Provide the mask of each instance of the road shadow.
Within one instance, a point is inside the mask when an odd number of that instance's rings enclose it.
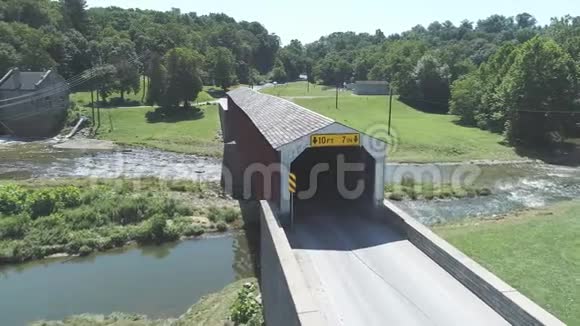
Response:
[[[297,203],[294,225],[294,229],[288,229],[285,231],[292,249],[311,250],[349,251],[379,246],[406,240],[406,237],[395,228],[384,220],[373,218],[364,207],[353,202],[329,202],[322,204],[313,204],[309,202]]]
[[[204,118],[204,111],[196,107],[186,108],[171,108],[159,107],[152,111],[148,111],[145,116],[148,123],[158,123],[162,122],[167,123],[174,123],[184,121],[198,120]]]

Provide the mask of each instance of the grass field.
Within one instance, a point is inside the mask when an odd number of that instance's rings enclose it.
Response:
[[[320,113],[361,131],[385,140],[390,144],[388,160],[403,162],[416,162],[461,161],[479,159],[511,160],[520,158],[512,148],[500,144],[503,136],[478,129],[460,126],[455,123],[456,117],[450,115],[426,113],[412,108],[397,100],[393,100],[392,119],[392,135],[388,138],[387,129],[388,115],[387,96],[355,96],[345,92],[339,99],[339,109],[335,109],[335,98],[294,98],[293,101],[300,105]]]
[[[219,128],[219,116],[217,104],[199,106],[204,114],[199,117],[186,116],[181,119],[158,120],[160,122],[150,122],[147,118],[147,113],[156,110],[152,107],[140,107],[116,109],[102,109],[101,126],[96,135],[97,139],[111,140],[117,143],[131,145],[138,145],[152,147],[164,150],[217,157],[222,155],[222,146],[220,141],[217,137]]]
[[[480,160],[490,159],[497,160],[513,160],[522,158],[515,153],[513,148],[501,144],[503,137],[480,129],[461,126],[455,123],[456,117],[451,115],[427,113],[414,109],[395,99],[393,103],[391,137],[387,134],[388,112],[388,98],[384,96],[355,96],[349,91],[339,91],[339,110],[335,105],[335,88],[311,84],[310,92],[306,92],[306,82],[294,82],[273,87],[264,88],[261,92],[269,94],[288,98],[298,104],[341,122],[356,129],[370,134],[387,141],[390,145],[388,160],[392,161],[405,162],[426,162]]]
[[[518,290],[570,325],[580,325],[580,232],[580,200],[558,204],[544,209],[522,212],[498,221],[472,221],[462,225],[448,225],[434,227],[434,231]]]

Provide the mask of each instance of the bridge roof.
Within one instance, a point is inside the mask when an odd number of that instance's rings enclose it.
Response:
[[[259,93],[248,88],[239,88],[228,92],[228,97],[246,114],[274,149],[279,148],[300,138],[308,135],[318,130],[335,123],[335,121],[284,99],[270,95]]]

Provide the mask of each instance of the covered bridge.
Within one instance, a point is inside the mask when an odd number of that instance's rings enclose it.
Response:
[[[268,200],[277,207],[282,218],[287,218],[290,211],[290,172],[296,176],[297,191],[295,199],[299,202],[311,202],[331,204],[335,201],[358,201],[368,208],[381,207],[384,195],[384,167],[386,143],[284,99],[260,93],[247,88],[239,88],[228,93],[227,98],[220,102],[220,115],[225,146],[224,153],[224,171],[222,181],[237,199],[251,199]]]

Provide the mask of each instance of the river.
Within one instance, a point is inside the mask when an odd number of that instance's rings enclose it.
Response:
[[[61,319],[69,315],[87,312],[107,314],[116,311],[145,314],[153,318],[178,317],[202,296],[219,290],[236,279],[253,275],[252,260],[245,236],[240,233],[149,247],[132,247],[71,260],[56,259],[2,267],[0,271],[0,315],[2,325],[20,325],[32,320],[43,319]],[[513,162],[508,164],[437,164],[431,165],[387,164],[385,177],[387,182],[396,181],[406,175],[433,176],[445,183],[454,180],[492,189],[493,195],[486,197],[446,200],[397,202],[399,206],[427,225],[458,220],[468,217],[484,217],[507,213],[524,208],[537,208],[553,202],[577,198],[580,194],[580,169],[532,162]],[[219,160],[148,149],[131,148],[112,150],[83,150],[57,149],[50,146],[56,141],[32,142],[28,143],[0,139],[0,179],[56,178],[67,177],[152,177],[215,181],[220,179],[221,165]]]
[[[495,218],[500,215],[523,209],[542,207],[556,202],[580,198],[580,169],[575,167],[558,166],[534,162],[526,163],[496,164],[482,164],[475,167],[462,165],[446,164],[438,167],[445,183],[455,171],[460,175],[473,175],[473,185],[492,189],[492,195],[483,197],[443,200],[425,201],[427,200],[396,202],[396,205],[406,211],[426,225],[458,221],[462,219],[476,217]],[[425,171],[425,167],[418,166],[409,168],[407,164],[405,169],[411,169],[416,175],[420,171]],[[391,166],[393,170],[399,166]]]
[[[468,164],[447,163],[427,164],[406,164],[388,163],[385,169],[385,179],[387,183],[400,181],[402,177],[410,175],[421,180],[431,176],[443,183],[450,183],[455,180],[462,184],[491,188],[493,195],[488,197],[425,201],[408,201],[395,203],[424,223],[429,225],[469,217],[492,216],[526,208],[537,208],[553,202],[577,198],[580,194],[580,169],[534,162],[512,162],[499,164],[492,162],[477,162]],[[158,177],[164,179],[183,179],[207,181],[218,181],[221,175],[221,162],[217,159],[199,157],[192,155],[175,153],[152,149],[130,148],[111,150],[81,150],[53,148],[54,140],[26,143],[8,139],[0,140],[0,179],[56,178],[65,177],[98,177],[105,178],[128,177]]]
[[[108,150],[94,150],[60,149],[52,147],[55,141],[42,141],[25,143],[0,139],[0,179],[58,178],[67,177],[88,177],[109,178],[126,177],[130,178],[147,177],[156,177],[166,179],[185,179],[198,181],[215,181],[220,179],[221,173],[221,161],[214,159],[151,149],[131,148]]]
[[[30,321],[42,319],[58,320],[73,314],[87,313],[108,314],[115,312],[145,314],[153,318],[178,317],[203,296],[220,290],[233,281],[254,275],[252,260],[245,235],[241,233],[234,233],[229,235],[177,242],[158,246],[130,247],[70,260],[64,259],[54,259],[0,267],[0,325],[24,325]]]

